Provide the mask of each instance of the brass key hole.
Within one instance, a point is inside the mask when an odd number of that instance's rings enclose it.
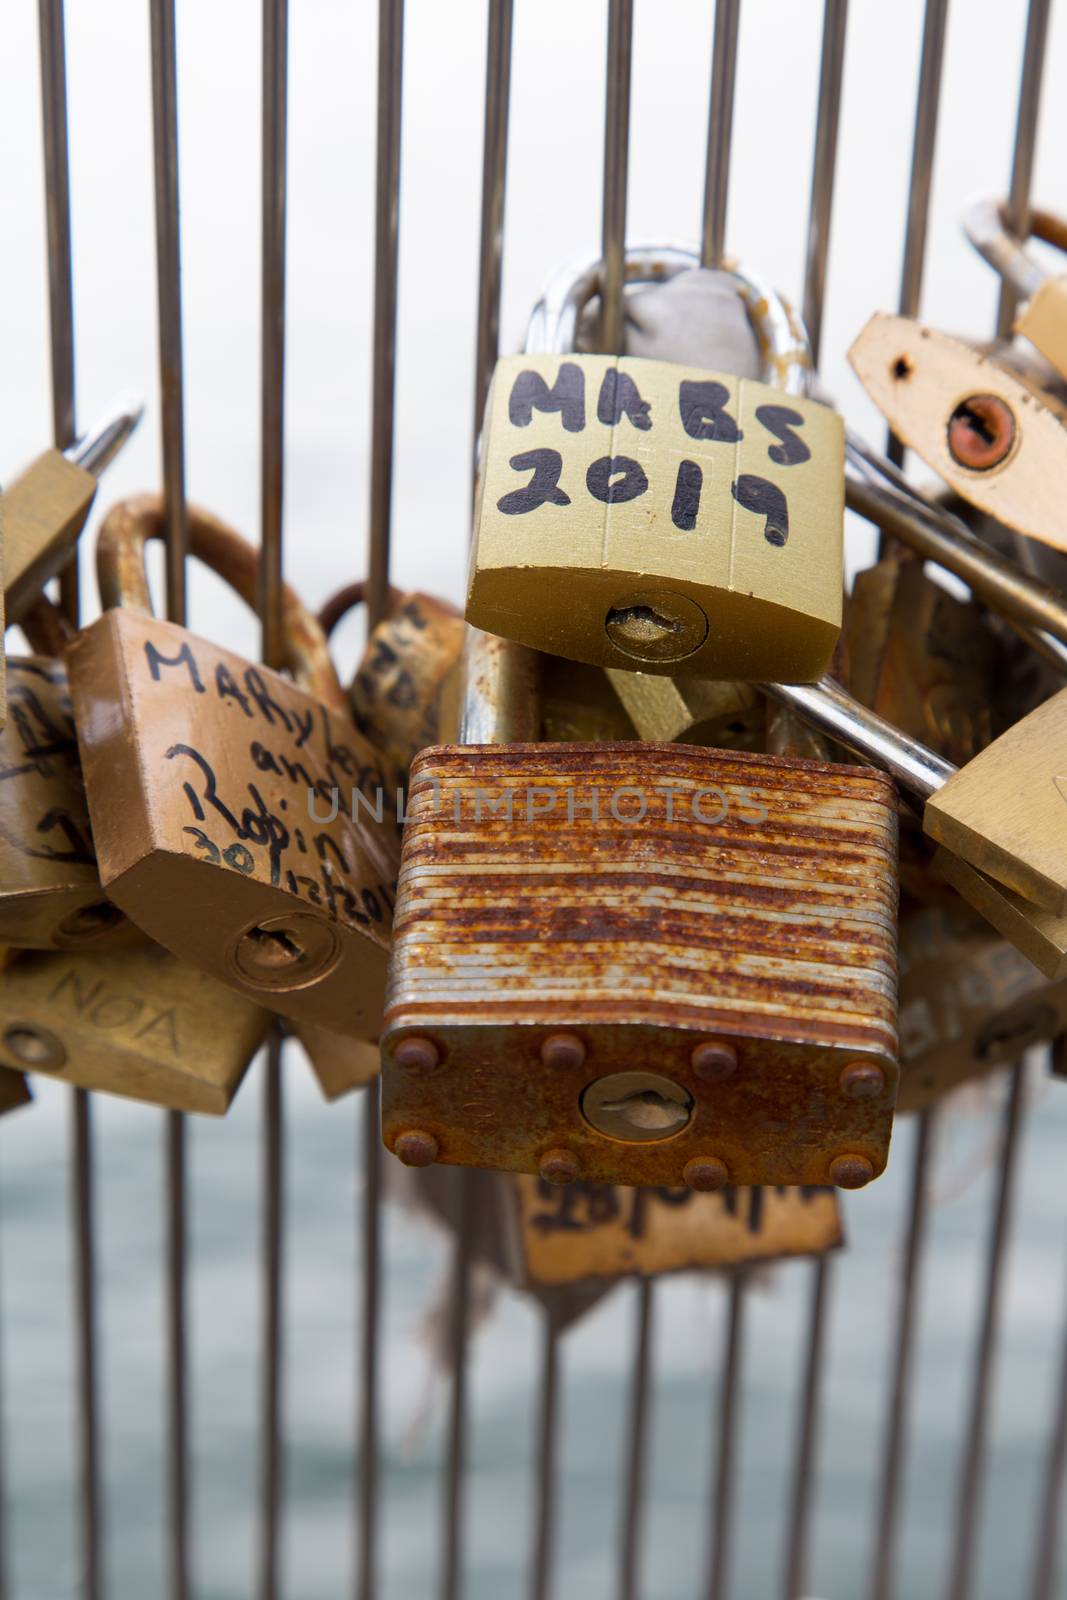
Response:
[[[622,608],[611,608],[607,614],[606,623],[609,633],[619,642],[624,642],[632,647],[645,648],[653,644],[658,644],[665,635],[683,632],[683,624],[679,619],[667,617],[655,611],[651,606],[640,605]]]
[[[263,968],[267,972],[273,972],[293,965],[303,960],[305,952],[298,942],[285,929],[270,929],[257,927],[250,930],[244,937],[252,944],[252,963]]]
[[[262,990],[283,990],[306,987],[323,979],[336,965],[341,953],[341,943],[338,933],[325,917],[303,912],[265,918],[238,934],[227,958],[241,980]]]
[[[107,901],[100,901],[79,908],[63,921],[57,930],[57,936],[68,943],[95,938],[121,925],[125,919],[119,908]]]
[[[667,591],[654,590],[620,595],[604,615],[604,626],[608,639],[615,648],[630,659],[647,662],[682,660],[702,645],[708,633],[708,619],[699,605],[688,596]]]
[[[948,450],[958,464],[970,470],[987,471],[1001,464],[1011,451],[1015,439],[1016,425],[1012,410],[1001,398],[991,394],[974,394],[960,402],[950,416],[947,429]]]
[[[643,1071],[630,1071],[605,1075],[586,1086],[581,1098],[581,1109],[586,1120],[600,1133],[608,1137],[630,1142],[646,1142],[668,1138],[682,1131],[691,1121],[694,1109],[692,1096],[682,1085],[660,1074]]]
[[[6,1028],[3,1035],[3,1044],[8,1053],[22,1065],[31,1069],[56,1071],[65,1065],[67,1057],[66,1049],[58,1037],[48,1030],[31,1024],[15,1023]]]

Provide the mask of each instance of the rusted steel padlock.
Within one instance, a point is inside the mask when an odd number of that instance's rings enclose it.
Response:
[[[469,622],[540,650],[605,667],[716,678],[810,680],[826,670],[840,628],[844,440],[840,416],[809,398],[810,352],[800,321],[776,293],[739,272],[716,274],[732,284],[761,336],[764,381],[646,357],[575,353],[577,319],[598,288],[598,262],[584,272],[562,274],[532,316],[525,354],[498,361],[487,403],[466,612]],[[659,280],[696,268],[696,257],[666,248],[627,252],[628,281]]]
[[[0,978],[0,1067],[42,1074],[82,1088],[103,1091],[184,1112],[224,1114],[273,1021],[271,1014],[147,941],[135,948],[97,953],[22,952]]]
[[[1050,362],[1060,377],[1067,377],[1067,274],[1056,275],[1046,269],[1008,225],[1005,206],[985,199],[971,204],[964,218],[964,229],[972,244],[1023,302],[1014,320],[1014,332],[1026,338],[1042,356]],[[1034,208],[1029,214],[1029,236],[1067,252],[1067,225],[1054,214]]]
[[[72,633],[58,609],[42,598],[22,619],[22,628],[37,654],[26,657],[8,656],[9,720],[0,734],[0,939],[9,945],[33,948],[93,948],[138,937],[119,909],[108,900],[101,886],[92,839],[63,653]]]
[[[1059,1037],[1067,1028],[1067,974],[1050,981],[961,901],[919,905],[907,898],[901,908],[899,957],[901,1078],[897,1111],[920,1111],[959,1085],[998,1068],[1015,1064],[1026,1050]]]
[[[144,541],[162,535],[162,501],[152,495],[119,504],[102,524],[97,567],[105,613],[70,646],[68,664],[86,789],[102,881],[108,894],[151,938],[259,1003],[290,1017],[369,1039],[379,1030],[397,855],[394,801],[379,757],[350,723],[320,627],[288,588],[285,593],[285,649],[297,683],[152,615],[144,570]],[[200,510],[190,510],[191,549],[252,602],[258,575],[256,552],[222,523]]]

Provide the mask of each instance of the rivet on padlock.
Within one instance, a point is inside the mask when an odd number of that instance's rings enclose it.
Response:
[[[272,1021],[269,1013],[156,946],[146,943],[128,950],[93,953],[24,952],[5,970],[0,987],[0,1067],[45,1075],[85,1089],[100,1090],[181,1111],[220,1114],[226,1111]]]
[[[837,413],[807,398],[811,359],[798,321],[778,295],[738,273],[728,274],[765,343],[764,382],[641,357],[567,354],[580,312],[597,288],[595,268],[554,284],[531,320],[525,354],[498,361],[487,405],[466,615],[473,624],[553,654],[626,670],[752,680],[767,676],[808,682],[826,669],[840,628],[843,507],[843,428]],[[681,251],[629,251],[626,270],[630,281],[692,269],[695,259]]]
[[[374,1038],[379,1026],[396,860],[394,802],[378,756],[351,725],[321,630],[290,589],[285,591],[285,647],[297,684],[152,615],[144,572],[144,542],[163,532],[162,504],[155,496],[117,506],[102,524],[97,568],[106,612],[69,647],[68,665],[86,788],[102,882],[109,895],[150,937],[270,1009],[359,1037]],[[257,552],[217,520],[193,508],[189,519],[191,547],[253,604],[258,578]]]
[[[1014,332],[1026,338],[1049,361],[1061,377],[1067,377],[1067,275],[1055,275],[1048,271],[1009,227],[1005,215],[1006,208],[994,201],[985,200],[972,203],[964,217],[964,229],[972,244],[1023,302],[1014,320]],[[1048,212],[1036,209],[1029,211],[1029,234],[1063,251],[1067,250],[1067,228],[1061,219]]]
[[[22,627],[37,655],[8,658],[10,717],[0,736],[0,939],[9,945],[33,948],[95,947],[137,937],[120,910],[105,897],[96,864],[63,653],[73,631],[53,605],[43,597],[23,616]]]

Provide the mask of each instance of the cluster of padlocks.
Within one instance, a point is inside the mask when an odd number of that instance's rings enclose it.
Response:
[[[972,242],[1024,298],[1014,341],[983,348],[898,316],[875,315],[852,345],[851,363],[897,439],[937,476],[924,492],[846,426],[819,390],[803,326],[785,299],[739,267],[710,271],[674,247],[627,252],[624,352],[599,350],[598,262],[554,279],[532,315],[524,353],[499,360],[484,416],[466,614],[428,595],[395,592],[346,691],[329,656],[328,634],[364,591],[353,582],[316,618],[285,589],[285,672],[268,669],[152,614],[144,547],[166,529],[163,501],[151,495],[118,503],[101,521],[95,553],[103,615],[75,632],[43,589],[71,557],[107,462],[138,420],[125,406],[74,448],[38,458],[1,497],[6,625],[18,624],[36,655],[8,657],[0,791],[0,1093],[4,1110],[26,1102],[29,1073],[188,1112],[225,1113],[255,1053],[278,1022],[301,1041],[328,1099],[382,1077],[382,1137],[432,1207],[455,1218],[442,1167],[472,1168],[465,1218],[480,1257],[531,1290],[573,1290],[575,1310],[619,1275],[736,1265],[833,1249],[842,1237],[836,1190],[862,1188],[885,1168],[893,1119],[1061,1034],[1067,1020],[1067,519],[1060,474],[1067,457],[1067,279],[1048,279],[988,204],[966,218]],[[189,549],[255,606],[259,552],[208,512],[189,508]],[[844,588],[845,506],[881,528],[881,559]],[[1067,227],[1035,212],[1034,233],[1064,245]]]

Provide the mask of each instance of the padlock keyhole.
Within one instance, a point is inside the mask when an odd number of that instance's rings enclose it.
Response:
[[[303,960],[305,951],[286,929],[254,927],[245,936],[252,944],[254,964],[268,970],[289,967]]]
[[[635,1129],[667,1132],[684,1124],[689,1120],[690,1113],[688,1107],[653,1090],[643,1090],[614,1101],[603,1101],[600,1110],[617,1114]]]

